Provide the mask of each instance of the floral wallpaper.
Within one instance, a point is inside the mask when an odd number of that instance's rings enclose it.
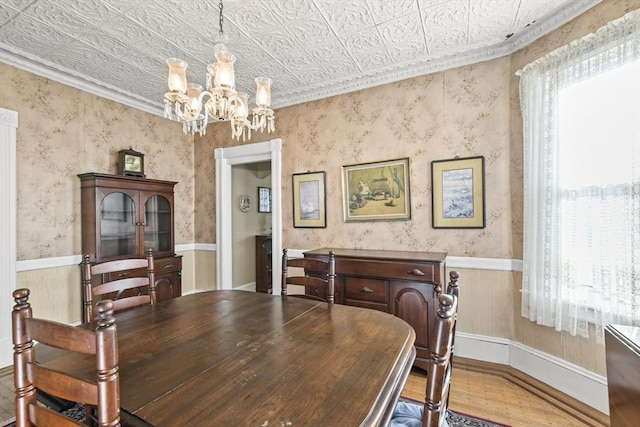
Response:
[[[276,114],[276,134],[255,134],[252,143],[278,137],[282,138],[283,242],[285,246],[306,249],[325,246],[378,249],[428,251],[442,251],[459,256],[508,258],[512,257],[509,185],[509,108],[510,61],[508,57],[486,62],[278,110]],[[344,223],[342,215],[342,166],[401,158],[410,158],[411,220],[403,221]],[[431,161],[478,155],[486,156],[486,229],[446,230],[431,228]],[[327,229],[293,229],[291,174],[308,171],[326,171]],[[231,146],[228,125],[212,125],[204,138],[196,138],[196,153],[199,147]],[[214,228],[201,222],[197,214],[196,241],[207,241],[214,237]],[[214,182],[214,170],[196,162],[196,181]],[[212,205],[211,196],[205,196],[196,203]]]
[[[176,210],[176,243],[189,243],[194,241],[194,228],[193,137],[183,135],[181,125],[167,120],[32,74],[0,62],[0,74],[3,78],[0,93],[3,108],[18,111],[19,125],[17,130],[18,260],[74,255],[81,254],[80,183],[77,174],[88,172],[116,173],[117,151],[131,147],[145,154],[145,171],[146,177],[179,182],[175,188]]]

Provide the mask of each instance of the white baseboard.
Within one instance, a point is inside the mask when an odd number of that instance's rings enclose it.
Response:
[[[455,356],[507,365],[512,367],[560,391],[605,414],[609,414],[607,382],[605,377],[595,374],[581,367],[569,363],[559,358],[507,339],[456,332]]]
[[[248,291],[255,292],[256,288],[256,284],[255,282],[251,282],[243,285],[232,288],[235,290],[243,290]]]

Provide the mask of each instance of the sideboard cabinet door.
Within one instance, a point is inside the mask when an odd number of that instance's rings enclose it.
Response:
[[[416,339],[415,343],[417,364],[427,364],[429,356],[429,348],[432,337],[433,329],[432,325],[427,323],[426,319],[435,319],[437,311],[437,295],[434,284],[426,283],[398,281],[391,281],[391,313],[404,320],[412,326],[416,334]]]

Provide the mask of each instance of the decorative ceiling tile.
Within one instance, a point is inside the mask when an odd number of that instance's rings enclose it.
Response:
[[[125,12],[132,9],[145,7],[145,2],[150,0],[101,0],[105,5],[114,10],[120,12]]]
[[[95,32],[95,28],[90,23],[80,19],[78,15],[74,14],[67,10],[60,9],[49,3],[43,3],[37,2],[25,10],[21,16],[24,19],[38,21],[74,38],[78,38],[86,32]]]
[[[344,39],[345,45],[348,51],[362,70],[382,64],[390,62],[390,57],[381,36],[376,28],[373,27],[352,35]],[[383,62],[372,62],[371,58],[376,58]]]
[[[507,3],[496,0],[483,0],[471,2],[469,21],[469,35],[468,40],[470,45],[485,46],[491,45],[507,39],[507,36],[513,32],[513,26],[519,5],[514,3]],[[505,28],[504,34],[498,34],[495,28]]]
[[[557,12],[557,0],[523,0],[520,5],[514,26],[520,28],[527,26],[537,20],[543,21],[550,14]]]
[[[45,58],[50,50],[57,49],[66,44],[73,42],[73,38],[49,26],[25,17],[25,15],[19,15],[0,28],[0,39],[2,43],[8,45],[17,50],[21,50],[30,55],[35,55],[39,57]]]
[[[224,4],[224,30],[229,48],[237,57],[236,76],[237,88],[252,93],[255,89],[254,78],[262,74],[273,79],[273,104],[275,108],[347,92],[461,65],[517,50],[597,4],[600,0],[226,0]],[[213,47],[219,35],[219,0],[13,0],[0,3],[0,60],[17,66],[148,111],[161,114],[166,81],[166,58],[177,57],[188,62],[187,80],[204,85],[207,65],[213,60]]]
[[[322,5],[326,1],[308,0],[262,0],[258,1],[252,0],[247,0],[243,2],[248,7],[256,7],[254,14],[259,15],[265,10],[269,11],[275,15],[282,23],[293,22],[303,22],[308,19],[311,20],[319,20],[319,15],[318,4]],[[264,9],[259,8],[258,4],[262,6]]]
[[[120,13],[104,4],[103,0],[59,0],[54,4],[60,9],[65,10],[77,15],[87,22],[98,27],[103,22],[113,18]]]
[[[361,1],[355,0],[327,0],[322,3],[321,10],[331,28],[340,36],[349,36],[359,31],[373,27],[376,23],[372,14],[366,4]]]
[[[26,8],[32,4],[34,0],[12,0],[8,6],[9,6],[16,10],[20,11]]]
[[[418,9],[415,0],[394,0],[393,2],[386,0],[367,0],[367,4],[376,22],[381,23],[410,14],[418,14]]]
[[[18,15],[19,11],[15,9],[9,7],[8,5],[0,4],[0,27],[1,27],[9,22],[10,20]]]
[[[407,16],[400,19],[395,19],[379,26],[381,37],[388,51],[392,61],[397,62],[403,62],[408,58],[421,57],[426,54],[425,36],[423,30],[418,14],[412,14],[411,16]]]

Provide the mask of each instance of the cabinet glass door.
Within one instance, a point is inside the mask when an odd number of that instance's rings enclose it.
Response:
[[[154,252],[164,252],[173,251],[172,242],[172,215],[171,206],[168,199],[159,195],[155,195],[146,200],[145,207],[144,249],[152,248]]]
[[[115,192],[107,195],[103,200],[100,212],[100,239],[101,243],[102,259],[115,257],[132,256],[136,255],[136,217],[135,204],[133,200],[129,195],[119,192]]]

